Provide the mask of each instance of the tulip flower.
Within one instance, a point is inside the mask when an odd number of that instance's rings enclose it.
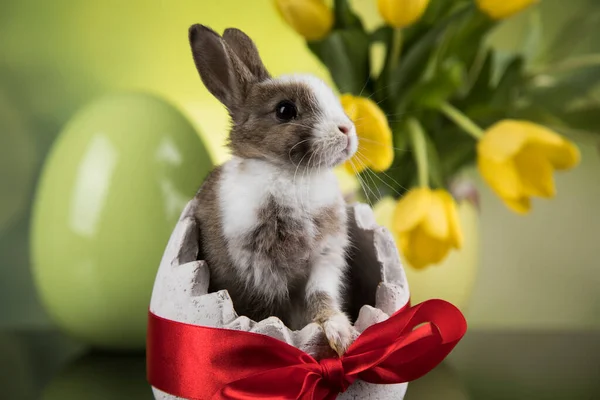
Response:
[[[392,164],[394,155],[392,141],[392,133],[385,115],[376,103],[370,99],[364,97],[354,96],[346,94],[341,97],[341,103],[346,113],[354,123],[356,128],[359,143],[357,152],[350,160],[346,162],[346,168],[349,172],[358,173],[369,167],[372,171],[386,171]]]
[[[580,155],[578,148],[571,142],[545,127],[527,121],[511,120],[503,120],[495,124],[485,131],[449,103],[445,103],[439,108],[445,115],[477,140],[478,167],[481,175],[488,184],[510,209],[521,214],[529,212],[531,205],[530,199],[534,196],[548,198],[555,196],[553,174],[554,170],[563,170],[573,168],[579,163]]]
[[[430,0],[378,0],[378,5],[379,11],[386,23],[396,28],[403,28],[411,25],[421,18],[428,6]]]
[[[429,265],[441,262],[452,248],[458,249],[462,247],[463,238],[460,226],[456,204],[451,195],[444,190],[432,190],[426,187],[420,187],[410,191],[398,200],[393,216],[392,229],[402,253],[408,263],[415,268],[423,268]]]
[[[332,10],[325,4],[324,0],[274,0],[277,9],[284,20],[298,33],[306,39],[310,41],[318,40],[323,38],[329,33],[332,28],[334,20]]]
[[[497,20],[507,18],[518,13],[533,4],[538,2],[540,0],[476,0],[477,5],[482,12],[486,14],[491,18]]]
[[[534,196],[549,198],[555,196],[555,189],[553,175],[553,170],[562,170],[571,168],[578,164],[580,157],[579,151],[575,145],[561,136],[542,126],[527,121],[505,120],[497,123],[488,129],[477,144],[478,166],[481,175],[488,184],[507,206],[518,213],[525,214],[531,209],[530,198]]]

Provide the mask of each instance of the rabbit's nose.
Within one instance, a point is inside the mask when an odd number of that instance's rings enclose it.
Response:
[[[348,126],[344,125],[339,125],[338,128],[341,133],[345,135],[348,135],[350,131],[350,128]]]

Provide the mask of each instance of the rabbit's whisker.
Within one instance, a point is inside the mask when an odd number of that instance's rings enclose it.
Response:
[[[380,174],[381,173],[393,182],[399,187],[404,190],[408,190],[406,188],[397,181],[391,176],[384,171],[380,171]],[[372,173],[385,184],[397,194],[399,195],[402,193],[400,193],[392,187],[374,172],[369,170]],[[357,151],[357,156],[360,157],[364,158],[367,162],[371,161],[366,156],[361,153]]]

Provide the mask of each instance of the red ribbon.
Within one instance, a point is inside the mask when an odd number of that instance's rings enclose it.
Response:
[[[147,376],[151,385],[169,394],[192,400],[219,399],[245,400],[250,399],[276,400],[287,399],[325,400],[334,399],[357,379],[376,384],[396,384],[414,380],[428,373],[447,356],[466,332],[466,322],[460,310],[444,300],[429,300],[415,306],[401,309],[385,321],[371,326],[362,333],[342,357],[317,361],[306,353],[279,340],[260,334],[187,324],[162,318],[150,312],[147,341]]]

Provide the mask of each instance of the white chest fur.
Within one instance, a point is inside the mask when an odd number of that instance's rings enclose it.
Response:
[[[225,236],[229,239],[234,239],[251,231],[258,224],[258,213],[271,197],[279,204],[290,207],[299,219],[309,221],[311,216],[325,207],[341,204],[341,194],[335,174],[331,171],[327,171],[318,173],[299,170],[295,173],[288,172],[266,162],[257,160],[243,160],[235,157],[223,166],[221,183],[219,192],[223,229]],[[312,227],[306,226],[309,231]]]

